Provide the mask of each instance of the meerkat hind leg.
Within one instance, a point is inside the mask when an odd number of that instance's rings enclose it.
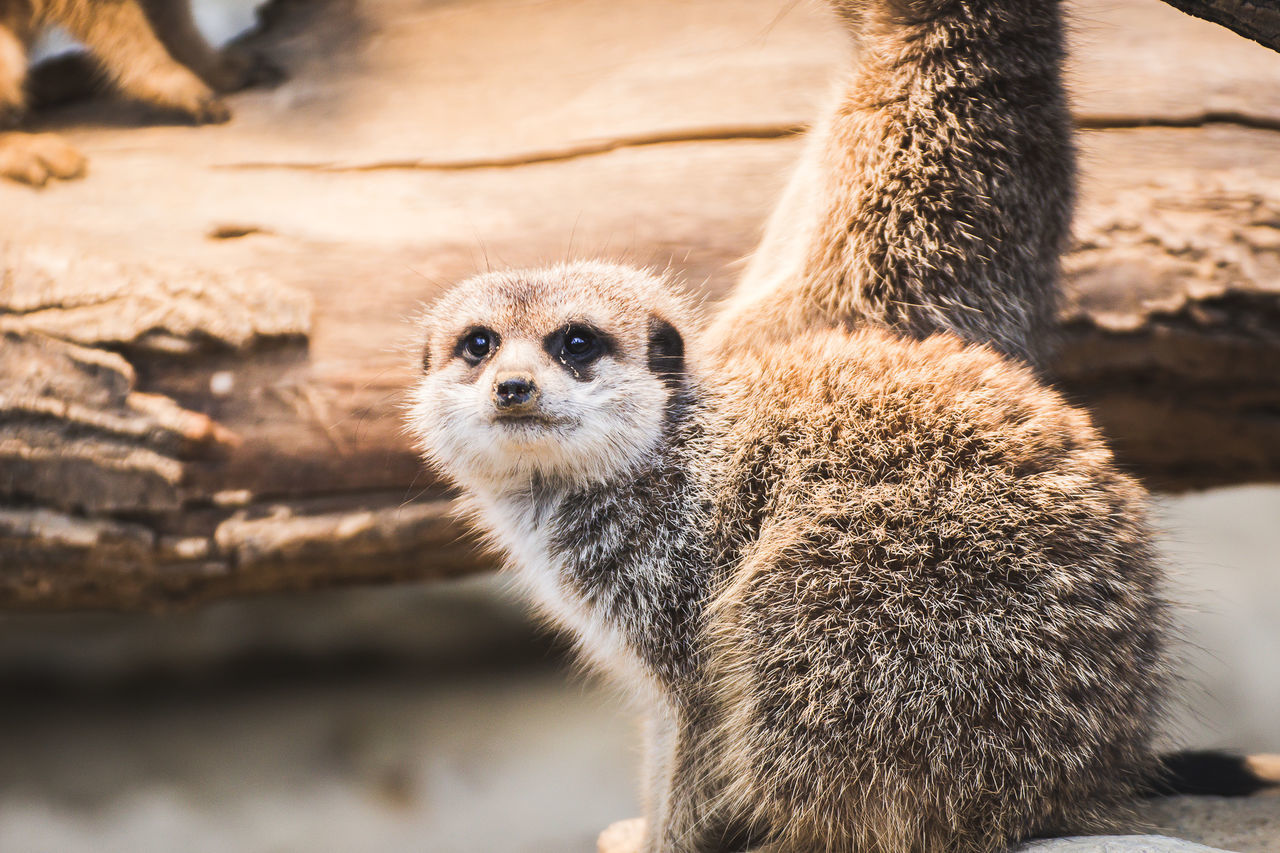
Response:
[[[197,123],[221,123],[231,118],[229,110],[210,88],[191,71],[173,58],[158,37],[138,0],[123,0],[85,5],[82,0],[57,21],[90,49],[122,92],[157,107],[182,114]]]
[[[643,841],[637,851],[645,853],[740,853],[752,849],[761,835],[744,822],[733,818],[726,803],[719,802],[716,772],[707,765],[711,751],[699,736],[701,726],[679,723],[662,714],[649,719],[647,737],[649,788],[648,816],[644,824]]]

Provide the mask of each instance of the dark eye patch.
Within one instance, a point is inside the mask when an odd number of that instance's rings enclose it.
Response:
[[[587,323],[576,322],[571,323],[547,336],[544,341],[544,349],[577,379],[584,381],[591,379],[590,366],[605,354],[616,352],[616,341],[610,335]]]
[[[685,369],[685,351],[683,338],[672,324],[656,316],[650,320],[648,339],[648,362],[650,370],[670,386],[678,386],[683,380]]]
[[[567,356],[577,359],[586,359],[591,357],[599,351],[600,343],[598,338],[593,331],[584,327],[571,327],[564,332],[563,349]]]
[[[466,331],[455,344],[454,355],[461,358],[472,365],[477,365],[489,357],[499,346],[499,337],[489,329],[481,327],[475,327]]]

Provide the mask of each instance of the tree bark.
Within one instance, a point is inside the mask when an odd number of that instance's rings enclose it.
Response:
[[[1163,0],[1170,5],[1185,13],[1220,25],[1273,50],[1280,51],[1280,3],[1275,0]]]
[[[292,73],[282,89],[235,96],[236,121],[221,128],[131,126],[127,107],[93,102],[43,114],[41,129],[63,131],[93,162],[88,179],[42,192],[0,186],[0,609],[163,608],[233,596],[357,583],[424,580],[494,568],[494,563],[451,515],[448,489],[421,466],[402,430],[402,400],[415,375],[414,311],[450,283],[488,265],[528,265],[574,256],[603,256],[670,268],[710,301],[731,284],[800,149],[794,130],[816,113],[847,47],[825,16],[803,6],[778,20],[775,0],[467,2],[424,13],[410,2],[280,4],[275,27],[257,45]],[[1071,17],[1086,28],[1073,47],[1083,178],[1055,379],[1069,398],[1092,409],[1123,465],[1159,490],[1280,481],[1280,56],[1149,0],[1080,0]]]

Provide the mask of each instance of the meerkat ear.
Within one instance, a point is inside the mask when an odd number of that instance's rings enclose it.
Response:
[[[677,330],[668,321],[654,315],[650,320],[648,338],[648,365],[650,370],[669,384],[679,385],[685,373],[684,355],[685,351],[683,339]]]
[[[430,371],[430,349],[429,344],[424,344],[422,348],[421,361],[421,367],[424,373]]]

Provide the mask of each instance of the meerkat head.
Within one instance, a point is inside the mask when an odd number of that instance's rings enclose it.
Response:
[[[578,486],[603,481],[639,466],[661,442],[672,400],[686,384],[685,344],[679,328],[688,328],[690,312],[683,298],[665,281],[647,272],[601,263],[575,263],[541,270],[489,273],[462,282],[433,305],[424,316],[423,375],[413,390],[409,424],[424,456],[465,488],[492,493],[528,488],[534,480]]]

